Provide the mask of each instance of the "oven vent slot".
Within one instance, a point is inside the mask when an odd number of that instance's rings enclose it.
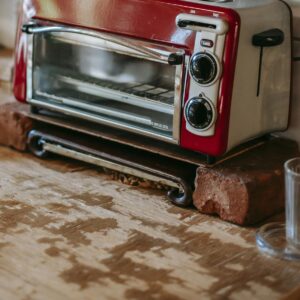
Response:
[[[179,28],[184,29],[196,31],[212,32],[221,35],[221,34],[225,34],[228,30],[228,25],[224,20],[217,18],[208,17],[186,14],[179,14],[176,19],[176,23]]]
[[[218,27],[214,24],[212,24],[200,22],[188,20],[179,20],[177,26],[178,24],[178,27],[182,28],[199,27],[212,29],[216,29]]]

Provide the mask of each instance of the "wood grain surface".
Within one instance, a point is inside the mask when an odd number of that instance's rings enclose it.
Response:
[[[45,161],[39,160],[28,154],[22,154],[0,146],[0,300],[25,300],[130,299],[136,300],[145,299],[234,299],[252,300],[257,299],[299,299],[300,273],[300,263],[287,262],[261,255],[255,245],[255,228],[241,228],[212,217],[202,215],[193,209],[182,209],[175,207],[168,202],[164,192],[125,185],[98,169],[72,161],[53,159]],[[1,96],[0,103],[13,101],[8,84],[0,83]]]
[[[0,148],[0,299],[57,299],[236,299],[280,299],[298,286],[300,281],[300,264],[278,260],[261,255],[255,247],[255,228],[241,228],[221,221],[216,218],[202,215],[192,209],[182,209],[175,207],[168,202],[163,192],[125,185],[111,178],[101,171],[86,165],[55,159],[44,161],[35,158],[28,154],[23,154],[4,148]]]

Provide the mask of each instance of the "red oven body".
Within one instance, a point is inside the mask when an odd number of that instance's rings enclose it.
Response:
[[[213,156],[221,155],[229,149],[229,136],[232,100],[236,73],[237,58],[240,41],[240,31],[243,18],[238,9],[224,5],[211,5],[207,2],[201,1],[167,0],[94,0],[85,1],[79,0],[47,0],[26,0],[23,4],[23,10],[20,21],[15,58],[16,60],[14,78],[14,94],[19,101],[26,102],[26,87],[27,43],[26,34],[21,31],[22,25],[33,19],[47,21],[103,32],[116,34],[136,39],[149,41],[169,46],[175,46],[182,49],[191,56],[194,52],[196,33],[191,30],[181,30],[176,24],[176,17],[181,14],[191,14],[223,19],[228,25],[228,30],[226,35],[222,66],[222,76],[220,80],[219,94],[216,106],[217,115],[214,134],[210,136],[201,136],[191,133],[186,127],[186,120],[182,112],[181,121],[181,130],[179,146]],[[191,76],[187,75],[182,108],[188,100],[188,93]],[[244,140],[251,136],[245,136]]]

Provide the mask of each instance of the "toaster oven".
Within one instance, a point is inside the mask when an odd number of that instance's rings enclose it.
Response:
[[[226,0],[220,1],[164,0],[92,0],[87,3],[79,0],[61,1],[24,0],[17,41],[14,92],[17,99],[30,104],[33,112],[38,113],[42,109],[53,111],[83,120],[105,125],[167,143],[175,144],[179,147],[203,153],[213,157],[221,155],[242,142],[270,132],[286,129],[288,124],[291,75],[291,29],[290,10],[284,2],[277,0]]]

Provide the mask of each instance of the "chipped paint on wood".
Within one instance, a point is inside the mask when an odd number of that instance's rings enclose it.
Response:
[[[278,299],[300,283],[299,265],[268,258],[260,255],[256,249],[254,235],[255,229],[240,228],[234,225],[225,223],[216,218],[202,215],[191,209],[182,209],[171,205],[166,199],[163,192],[123,185],[100,171],[71,161],[53,160],[41,161],[27,154],[21,154],[0,147],[0,299],[99,299],[99,294],[104,299],[233,299],[265,299],[271,295],[273,299]]]

